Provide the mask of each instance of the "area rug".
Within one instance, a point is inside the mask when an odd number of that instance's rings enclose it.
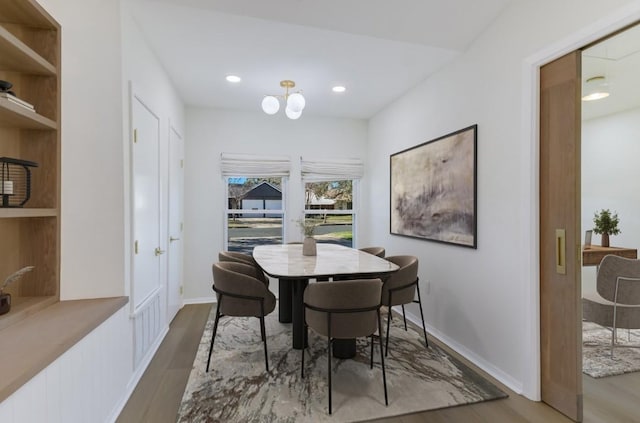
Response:
[[[266,325],[270,372],[266,372],[258,318],[222,318],[219,324],[209,374],[205,370],[215,310],[214,305],[201,340],[179,411],[178,422],[356,422],[507,397],[505,393],[433,343],[426,350],[422,333],[411,327],[405,332],[400,318],[393,319],[388,356],[385,360],[389,401],[389,407],[385,406],[378,343],[374,357],[374,368],[369,367],[370,341],[364,338],[357,341],[357,356],[353,359],[341,360],[332,358],[333,414],[328,414],[326,339],[309,330],[309,347],[305,353],[305,379],[300,378],[301,351],[291,349],[291,324],[280,324],[277,319],[277,311],[267,316]]]
[[[598,378],[623,374],[638,371],[640,370],[640,348],[630,348],[616,347],[614,351],[614,358],[611,357],[611,331],[607,328],[603,327],[592,322],[583,322],[583,372],[591,377]],[[640,345],[640,330],[632,330],[629,332],[625,329],[618,329],[617,334],[617,341],[618,345]]]

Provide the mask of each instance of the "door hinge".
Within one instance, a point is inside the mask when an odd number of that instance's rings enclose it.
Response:
[[[180,230],[182,233],[183,229],[183,222],[181,222],[180,225]]]
[[[134,253],[137,254],[138,254],[138,241],[136,240],[134,244]]]
[[[180,295],[183,295],[183,287],[181,284],[179,291]]]
[[[184,160],[180,160],[180,167],[183,168],[184,166]]]
[[[134,129],[133,132],[133,142],[136,143],[137,143],[137,129]]]

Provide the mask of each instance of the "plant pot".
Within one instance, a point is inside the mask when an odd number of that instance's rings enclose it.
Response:
[[[317,254],[316,241],[314,238],[310,237],[306,237],[303,242],[302,254],[306,256],[316,256]]]
[[[10,311],[11,303],[11,295],[9,294],[0,294],[0,315],[6,314]]]
[[[601,236],[601,246],[604,247],[609,247],[610,245],[609,238],[609,234],[605,233],[604,232]]]

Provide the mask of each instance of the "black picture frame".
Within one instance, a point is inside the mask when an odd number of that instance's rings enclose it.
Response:
[[[477,249],[477,123],[470,126],[390,155],[390,234],[404,236]]]

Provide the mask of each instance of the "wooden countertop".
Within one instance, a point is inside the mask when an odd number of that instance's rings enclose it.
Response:
[[[128,303],[128,297],[115,297],[111,298],[65,301],[57,302],[39,311],[0,331],[0,402],[3,401],[116,312]]]
[[[592,245],[587,248],[583,247],[582,255],[583,261],[583,266],[598,266],[605,256],[610,254],[633,259],[637,259],[637,249],[618,247],[605,247]]]

